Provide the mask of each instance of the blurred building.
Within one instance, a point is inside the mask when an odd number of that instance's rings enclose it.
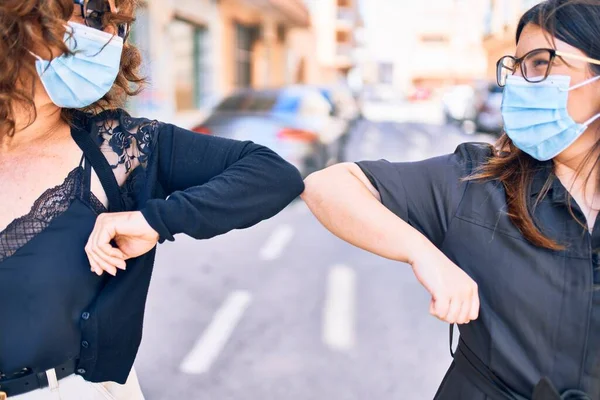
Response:
[[[487,77],[490,79],[495,79],[495,75],[496,63],[502,56],[514,54],[516,46],[516,31],[519,19],[525,12],[535,5],[541,2],[541,0],[486,0],[486,10],[484,16],[484,46],[487,53],[488,60]]]
[[[324,81],[345,80],[350,72],[357,66],[357,51],[361,44],[359,35],[361,29],[364,25],[359,6],[359,0],[305,0],[310,10],[315,34],[318,39],[316,57],[322,68]]]
[[[317,38],[311,28],[309,11],[301,0],[145,0],[139,9],[131,40],[139,46],[144,57],[144,73],[149,79],[150,87],[137,98],[132,100],[129,106],[133,113],[174,122],[187,127],[200,122],[210,108],[226,95],[238,88],[249,87],[262,88],[309,81],[321,75],[314,57]]]
[[[445,86],[471,82],[485,76],[487,59],[482,43],[484,24],[483,16],[485,9],[485,0],[431,0],[426,2],[385,0],[369,0],[371,5],[369,12],[368,28],[371,32],[371,43],[376,52],[378,83],[394,85],[406,93],[416,88],[436,89]]]
[[[297,67],[288,63],[292,50],[289,44],[289,34],[292,29],[297,28],[307,29],[311,25],[308,11],[301,0],[220,0],[220,5],[222,32],[221,44],[223,56],[221,61],[222,69],[221,83],[223,92],[228,93],[237,88],[250,87],[270,87],[279,86],[289,83],[287,72]],[[310,45],[310,43],[300,43],[299,45]],[[302,61],[295,58],[296,63]]]
[[[220,50],[220,25],[218,2],[214,0],[143,0],[138,9],[130,40],[140,48],[143,58],[143,72],[149,82],[149,87],[127,105],[132,113],[177,123],[187,127],[203,116],[204,111],[219,99],[221,91],[220,83],[221,73],[219,68],[222,54]]]
[[[413,86],[433,89],[443,86],[469,83],[484,76],[486,62],[485,53],[481,43],[481,33],[483,29],[483,23],[473,20],[473,15],[481,15],[483,8],[480,0],[437,0],[435,5],[430,2],[415,11],[415,22],[413,26],[416,33],[411,51],[406,55],[415,60],[413,64],[412,81]]]

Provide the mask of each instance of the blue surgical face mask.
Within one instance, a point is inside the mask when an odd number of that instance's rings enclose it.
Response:
[[[600,113],[583,123],[576,123],[569,114],[567,108],[569,92],[598,80],[600,76],[593,78],[574,86],[570,87],[571,76],[556,75],[538,83],[531,83],[518,76],[509,76],[504,89],[502,105],[502,113],[505,131],[516,147],[538,160],[543,161],[549,160],[557,156],[573,144],[594,121],[599,118]]]
[[[53,103],[62,108],[81,108],[89,106],[99,100],[109,92],[113,85],[120,69],[120,63],[124,41],[120,37],[80,24],[68,22],[68,31],[72,30],[72,35],[65,33],[65,42],[67,46],[74,54],[70,55],[65,54],[48,61],[32,53],[37,58],[36,68],[45,89]]]

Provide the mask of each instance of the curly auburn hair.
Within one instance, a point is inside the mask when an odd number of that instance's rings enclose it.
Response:
[[[35,86],[38,81],[35,66],[35,61],[29,51],[42,46],[50,55],[53,49],[65,53],[70,53],[64,42],[65,24],[72,17],[74,9],[74,0],[0,0],[0,132],[11,135],[15,134],[16,124],[14,113],[15,107],[23,107],[30,113],[30,124],[37,116],[34,101]],[[145,81],[137,74],[142,61],[139,51],[129,43],[124,44],[120,71],[111,91],[97,102],[87,107],[83,111],[96,113],[103,109],[115,108],[122,105],[127,96],[134,96],[140,92]],[[132,22],[137,0],[114,0],[119,13],[107,13],[105,24],[115,24]],[[62,118],[69,123],[72,116],[72,110],[62,109]]]

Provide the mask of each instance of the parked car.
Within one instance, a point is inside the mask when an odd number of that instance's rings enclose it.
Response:
[[[503,121],[501,112],[501,108],[503,93],[503,89],[495,83],[490,83],[483,87],[480,93],[480,99],[475,122],[478,131],[489,133],[499,136],[503,131]]]
[[[362,118],[360,108],[357,101],[349,87],[341,85],[336,85],[332,86],[321,86],[317,88],[325,98],[326,98],[333,108],[332,114],[336,117],[341,118],[351,123],[355,123]]]
[[[432,94],[432,90],[428,88],[422,87],[418,87],[414,89],[414,90],[409,96],[409,100],[415,102],[428,100],[431,98]]]
[[[375,122],[402,122],[406,120],[408,116],[408,108],[405,100],[399,92],[394,88],[389,86],[378,85],[367,87],[362,93],[360,99],[363,117],[367,120]]]
[[[342,145],[340,149],[342,153],[339,157],[339,161],[345,161],[345,149],[351,132],[355,130],[357,126],[363,118],[363,117],[359,104],[352,91],[348,86],[340,85],[336,85],[332,86],[322,86],[318,88],[321,93],[328,101],[332,108],[332,117],[340,119],[347,125],[346,132],[342,138]]]
[[[466,121],[474,121],[477,113],[476,98],[476,92],[474,87],[469,85],[457,85],[447,89],[442,98],[442,105],[446,123],[451,124],[461,125]]]
[[[200,133],[241,140],[249,140],[268,146],[297,167],[304,176],[339,161],[340,156],[343,152],[344,136],[348,133],[349,125],[345,120],[335,117],[333,107],[317,88],[305,86],[292,86],[279,89],[258,90],[252,89],[241,90],[224,99],[204,122],[192,130]]]
[[[461,85],[450,88],[443,97],[442,102],[447,123],[460,125],[468,131],[475,131],[489,133],[496,135],[502,134],[503,124],[501,112],[502,94],[502,89],[495,83],[485,81],[475,83],[473,86]]]

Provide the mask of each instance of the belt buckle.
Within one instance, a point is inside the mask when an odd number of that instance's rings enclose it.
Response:
[[[5,392],[1,392],[0,390],[0,400],[6,400],[7,398],[7,394]]]

